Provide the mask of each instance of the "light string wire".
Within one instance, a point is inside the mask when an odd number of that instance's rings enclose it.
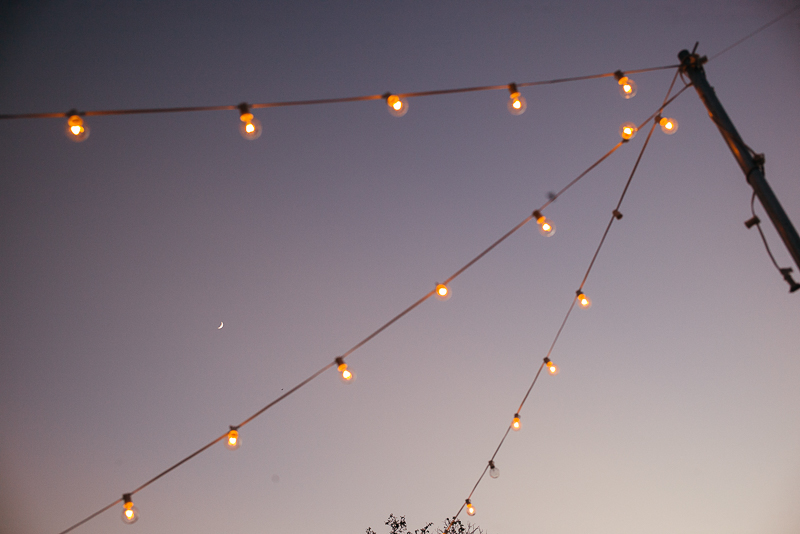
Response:
[[[797,5],[765,24],[749,34],[735,42],[719,52],[710,57],[711,60],[715,59],[733,48],[755,36],[756,35],[799,9],[800,9],[800,2]]]
[[[644,143],[618,201],[614,212],[618,212],[653,133],[658,122],[658,118],[665,107],[673,101],[691,85],[686,83],[672,98],[669,98],[680,71],[676,71],[663,102],[659,109],[644,121],[639,127],[643,127],[648,121],[653,120],[652,124]],[[546,357],[540,365],[533,380],[516,412],[520,414],[524,405],[527,400],[556,344],[574,308],[577,298],[573,296],[571,303],[548,351]],[[442,534],[448,534],[458,517],[472,497],[494,460],[511,430],[510,424],[506,429],[490,460],[485,466],[468,496],[457,512],[452,518]],[[606,228],[578,289],[582,290],[591,271],[613,223],[617,218],[615,213],[611,218]],[[619,143],[611,152],[623,144]],[[554,196],[550,201],[556,200]]]
[[[360,341],[340,356],[343,360],[368,342],[435,294],[435,289],[430,291]],[[444,283],[447,284],[455,279],[500,244],[530,221],[534,219],[534,215],[529,215],[446,279]],[[334,366],[336,362],[331,362],[323,367],[295,386],[247,418],[234,428],[238,429],[247,424]],[[621,141],[613,147],[563,188],[549,198],[537,211],[542,210],[562,195],[623,145],[625,141]],[[191,454],[173,465],[130,492],[133,495],[222,440],[229,434],[226,432]],[[66,534],[122,501],[118,499],[79,522],[60,532],[59,534]],[[651,118],[658,114],[654,113]]]
[[[239,105],[219,105],[217,106],[201,106],[158,108],[124,109],[81,111],[74,113],[81,116],[98,116],[144,114],[240,110]],[[322,99],[287,101],[248,104],[249,109],[256,109],[341,103],[380,100],[387,98],[385,93],[359,96]],[[409,98],[473,92],[496,90],[509,90],[509,84],[481,86],[403,93],[396,93],[398,97]],[[521,83],[517,83],[516,87],[528,87],[564,83],[610,77],[616,76],[613,72],[598,74],[554,79]],[[33,119],[56,118],[69,118],[73,112],[68,111],[64,113],[44,113],[0,114],[0,119]],[[679,64],[622,71],[627,75],[677,68]]]

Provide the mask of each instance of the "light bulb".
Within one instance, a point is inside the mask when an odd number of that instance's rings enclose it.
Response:
[[[355,374],[350,370],[349,370],[347,365],[344,361],[342,357],[338,357],[334,360],[337,365],[337,369],[340,373],[341,380],[346,383],[350,383],[355,378]]]
[[[546,237],[550,237],[555,233],[556,229],[555,224],[544,216],[537,210],[533,212],[533,216],[540,228],[539,229],[540,234]]]
[[[408,109],[408,103],[407,99],[399,97],[400,96],[392,94],[388,94],[385,96],[389,112],[394,116],[400,117],[406,114]]]
[[[662,131],[667,134],[670,135],[674,134],[678,128],[678,124],[675,119],[671,118],[662,117],[659,122]]]
[[[509,87],[510,96],[507,104],[509,112],[513,115],[519,115],[525,112],[527,106],[525,98],[521,96],[515,83],[511,83]]]
[[[130,494],[124,494],[123,497],[124,504],[123,505],[123,510],[121,516],[124,523],[131,524],[137,521],[139,517],[139,512],[132,502]]]
[[[638,130],[637,126],[631,122],[624,122],[620,127],[619,132],[621,137],[625,140],[629,140],[633,138],[636,134]]]
[[[239,448],[240,444],[240,439],[238,433],[237,427],[231,426],[226,441],[226,447],[231,450],[235,450]]]
[[[262,134],[262,127],[260,121],[254,117],[246,103],[242,103],[238,107],[240,111],[240,126],[239,124],[240,133],[244,139],[251,140],[257,139]]]
[[[451,294],[448,286],[444,284],[437,284],[435,288],[435,295],[437,299],[444,301],[450,298]]]
[[[71,114],[67,121],[66,134],[69,139],[75,142],[81,142],[86,140],[89,136],[90,132],[88,126],[85,125],[83,120],[78,114]]]
[[[577,296],[577,300],[580,307],[587,309],[591,307],[591,299],[584,293],[580,290],[576,291]]]
[[[471,516],[475,515],[476,511],[474,506],[470,501],[470,499],[466,499],[466,511],[469,516]]]
[[[512,422],[511,426],[512,430],[517,431],[521,430],[521,421],[519,413],[515,413]]]
[[[558,366],[553,363],[548,357],[545,357],[544,360],[545,364],[548,368],[548,372],[552,375],[558,374],[559,370]]]
[[[500,475],[500,469],[495,466],[494,462],[490,460],[489,463],[489,471],[490,477],[494,478],[498,478]]]
[[[637,85],[633,80],[626,76],[622,75],[621,77],[618,77],[619,91],[621,95],[626,99],[629,99],[636,95],[637,89]]]

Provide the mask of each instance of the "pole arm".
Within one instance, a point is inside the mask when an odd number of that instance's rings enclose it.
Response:
[[[734,126],[707,80],[702,66],[706,59],[683,49],[678,55],[681,62],[681,71],[688,76],[707,110],[711,119],[715,123],[754,191],[799,269],[800,269],[800,237],[791,222],[765,178],[763,171],[763,155],[753,155],[736,130]]]

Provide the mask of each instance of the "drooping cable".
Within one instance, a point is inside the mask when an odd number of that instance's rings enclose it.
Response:
[[[754,203],[757,194],[754,191],[751,197],[751,210],[752,218],[745,222],[745,224],[748,229],[755,225],[764,245],[768,255],[775,267],[779,272],[790,287],[789,293],[792,293],[800,289],[800,285],[795,281],[791,275],[792,271],[792,267],[782,268],[780,267],[772,253],[762,229],[761,226],[759,217],[755,214]],[[763,171],[763,156],[762,154],[761,159],[762,173]]]

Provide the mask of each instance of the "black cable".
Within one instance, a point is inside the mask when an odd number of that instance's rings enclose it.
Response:
[[[753,218],[756,222],[754,223],[760,235],[765,247],[768,254],[773,264],[778,271],[782,273],[781,269],[773,255],[768,244],[764,234],[761,228],[760,221],[755,213],[754,206],[754,201],[756,197],[756,193],[754,191],[751,200],[751,211]]]
[[[787,11],[782,14],[741,39],[730,45],[721,51],[713,55],[710,59],[712,60],[716,58],[754,36],[792,13],[800,8],[800,3],[793,8]]]

